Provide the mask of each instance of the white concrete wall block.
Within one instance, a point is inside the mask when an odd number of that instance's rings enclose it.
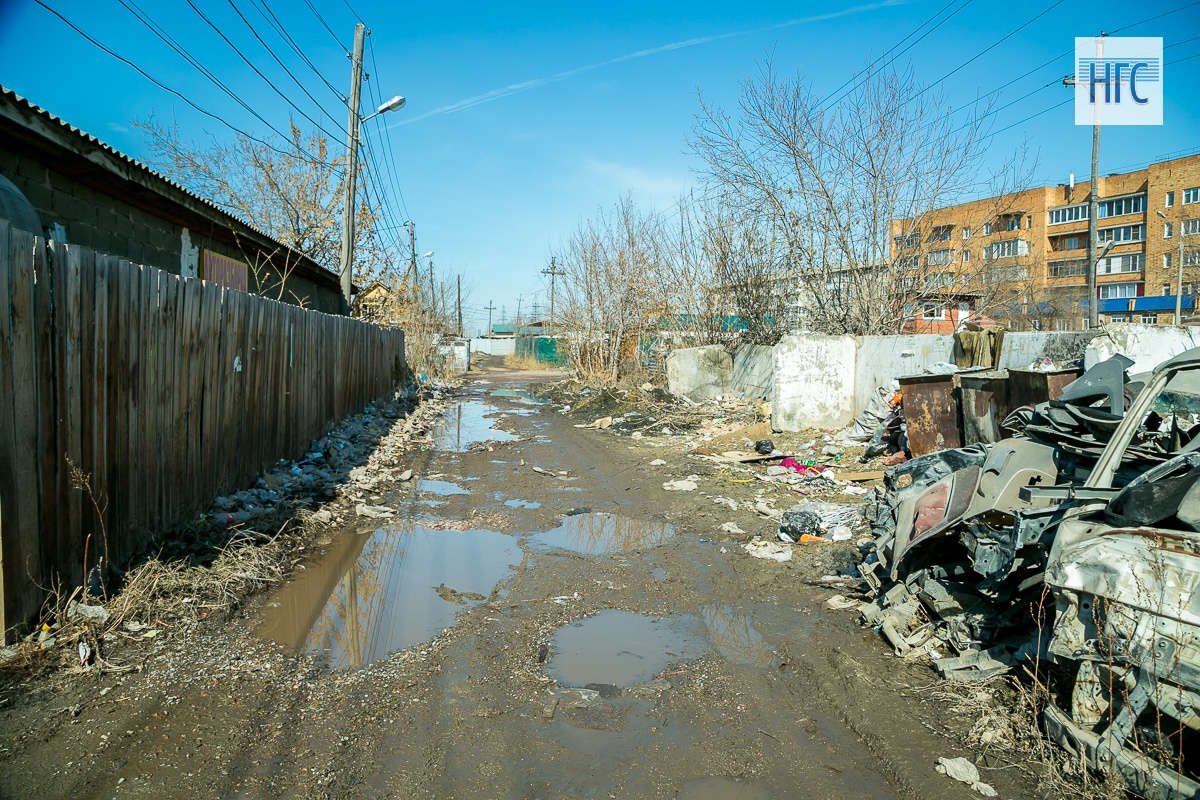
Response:
[[[666,366],[669,391],[696,401],[717,397],[732,391],[733,359],[723,346],[706,346],[673,350],[667,357]]]
[[[755,399],[766,399],[772,397],[774,376],[774,348],[763,345],[740,345],[733,355],[731,384],[730,391],[735,394]]]
[[[1127,356],[1135,362],[1128,370],[1131,375],[1152,370],[1160,363],[1186,350],[1200,347],[1200,328],[1121,323],[1105,325],[1104,333],[1093,339],[1088,346],[1085,355],[1085,368],[1089,368],[1117,353]]]
[[[775,390],[773,402],[773,426],[778,430],[797,431],[809,428],[841,428],[854,420],[854,402],[857,342],[853,336],[787,335],[775,348]]]
[[[876,389],[899,377],[922,374],[926,372],[928,367],[938,362],[953,363],[954,340],[951,334],[915,334],[917,335],[867,336],[859,338],[855,382],[854,411],[855,416],[865,408]]]

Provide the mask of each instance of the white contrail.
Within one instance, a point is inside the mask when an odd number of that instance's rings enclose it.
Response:
[[[537,78],[496,89],[413,116],[402,117],[391,122],[387,127],[392,128],[417,122],[431,117],[453,113],[562,80],[584,73],[619,63],[726,39],[770,31],[792,26],[823,21],[873,11],[881,8],[903,4],[907,0],[883,0],[878,2],[823,14],[794,19],[758,28],[704,37],[698,37],[638,51],[595,63],[557,73],[548,77]]]

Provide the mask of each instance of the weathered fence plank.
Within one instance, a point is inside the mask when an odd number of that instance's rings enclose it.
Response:
[[[0,219],[0,425],[9,435],[0,438],[0,630],[12,630],[35,617],[43,588],[57,580],[77,586],[95,565],[119,566],[208,506],[213,496],[245,488],[261,470],[281,458],[296,457],[333,422],[388,392],[396,378],[393,365],[403,361],[403,334],[342,317],[334,317],[146,267],[12,230]],[[70,480],[69,462],[87,476],[103,515]]]

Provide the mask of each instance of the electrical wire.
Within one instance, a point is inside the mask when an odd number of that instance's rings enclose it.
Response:
[[[230,130],[279,154],[289,156],[293,154],[279,148],[272,143],[235,126],[217,114],[201,106],[179,91],[167,85],[150,74],[137,64],[112,50],[54,9],[41,0],[33,0],[40,6],[47,10],[88,42],[111,57],[136,71],[143,77],[159,88],[178,98],[199,113],[223,125]],[[250,108],[249,110],[254,116],[278,134],[283,135]],[[323,161],[306,153],[314,163],[327,164]]]
[[[411,219],[397,173],[397,161],[391,137],[377,127],[374,132],[384,142],[386,151],[386,162],[388,169],[389,179],[407,219]],[[376,77],[375,81],[369,83],[371,90],[374,94],[377,105],[382,105],[383,99],[378,80],[379,70],[375,52],[375,40],[372,35],[370,45],[370,54],[372,65],[372,74]]]
[[[324,108],[308,90],[295,74],[289,69],[260,35],[253,25],[246,18],[238,8],[234,0],[227,0],[230,6],[256,39],[279,66],[318,109],[333,121],[335,125],[340,125],[337,119]]]
[[[256,9],[289,47],[309,68],[339,100],[343,106],[348,106],[348,98],[327,79],[322,71],[317,68],[287,30],[281,21],[265,0],[249,0]]]
[[[192,0],[184,0],[195,12],[238,56],[245,64],[269,86],[278,96],[302,117],[319,130],[335,141],[339,137],[332,133],[305,112],[284,93],[263,73],[249,60],[239,47],[234,44],[219,27],[208,18]]]
[[[320,23],[343,51],[348,53],[350,51],[345,46],[337,35],[328,24],[317,9],[311,0],[305,0],[306,4]]]

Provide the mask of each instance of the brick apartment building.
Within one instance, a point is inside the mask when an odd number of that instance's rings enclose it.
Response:
[[[915,332],[951,332],[967,320],[989,320],[1015,329],[1076,330],[1086,327],[1088,312],[1086,257],[1089,181],[1036,188],[939,209],[918,218],[892,221],[892,262],[898,270],[900,289],[915,292],[906,329]],[[1199,154],[1152,164],[1146,169],[1099,178],[1099,249],[1110,241],[1114,244],[1097,266],[1098,302],[1102,321],[1127,321],[1160,324],[1173,323],[1176,293],[1182,292],[1183,317],[1191,315],[1200,283],[1200,158]],[[1183,282],[1177,280],[1181,241],[1183,246]]]

